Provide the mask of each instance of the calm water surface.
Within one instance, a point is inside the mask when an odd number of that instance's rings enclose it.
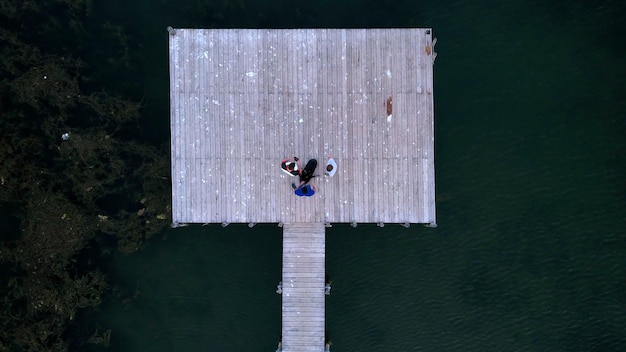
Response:
[[[338,225],[327,231],[327,272],[333,281],[333,293],[327,300],[327,330],[335,351],[626,351],[626,154],[625,53],[626,6],[616,1],[573,2],[569,1],[352,1],[296,5],[278,1],[252,2],[239,11],[238,2],[196,1],[182,6],[136,1],[128,8],[129,30],[144,41],[145,66],[138,68],[155,121],[154,132],[168,138],[167,24],[176,27],[339,27],[414,26],[433,27],[438,38],[435,77],[438,229],[362,226]],[[116,255],[107,266],[117,297],[110,297],[97,312],[80,322],[86,327],[112,328],[111,351],[274,351],[280,336],[280,296],[274,293],[281,271],[281,229],[273,225],[232,225],[226,228],[213,225],[173,229],[148,243],[142,251],[130,256]],[[103,17],[115,10],[102,4]]]

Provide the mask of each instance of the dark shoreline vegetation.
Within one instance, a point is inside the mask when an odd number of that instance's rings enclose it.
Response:
[[[170,224],[169,160],[167,145],[148,141],[140,129],[144,116],[140,96],[129,96],[128,82],[107,86],[100,82],[102,71],[115,72],[118,78],[131,70],[129,43],[122,27],[108,22],[98,22],[93,15],[90,0],[52,0],[44,3],[0,0],[0,126],[2,138],[0,142],[0,219],[2,224],[0,250],[0,289],[2,301],[0,320],[0,351],[68,351],[70,345],[67,328],[78,314],[98,306],[105,295],[114,293],[97,261],[115,252],[131,253],[138,250],[143,242]],[[72,345],[88,342],[108,346],[111,330],[90,331],[81,342],[73,341]],[[101,52],[89,54],[89,41],[100,41]],[[69,132],[69,138],[65,140],[60,136]],[[99,71],[99,65],[108,67]]]

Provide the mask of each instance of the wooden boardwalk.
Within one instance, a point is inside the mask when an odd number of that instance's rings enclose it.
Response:
[[[172,214],[174,223],[413,223],[436,224],[435,207],[433,65],[434,48],[431,30],[427,28],[401,29],[172,29],[169,37],[170,69],[172,187]],[[279,166],[282,159],[297,155],[305,163],[310,157],[320,161],[319,176],[328,154],[338,162],[338,171],[334,177],[318,177],[313,182],[318,191],[314,198],[294,197],[290,184],[296,180],[281,172]]]
[[[282,326],[282,352],[325,351],[325,223],[420,223],[436,226],[435,201],[433,67],[435,53],[431,28],[387,29],[169,29],[172,186],[172,224],[197,223],[283,223]],[[281,159],[298,156],[304,165],[311,158],[318,159],[319,166],[312,184],[318,189],[313,197],[295,197],[291,184],[299,181],[280,170]],[[328,155],[336,160],[338,167],[334,177],[322,176]]]
[[[304,223],[298,224],[285,224],[283,228],[282,306],[282,352],[324,352],[325,334],[325,230],[324,224]]]

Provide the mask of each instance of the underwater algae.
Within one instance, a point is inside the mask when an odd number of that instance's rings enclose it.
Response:
[[[80,310],[97,307],[110,290],[106,276],[98,266],[98,258],[106,256],[116,249],[128,254],[138,250],[143,242],[169,225],[169,160],[166,147],[145,142],[135,137],[142,117],[142,104],[115,91],[115,87],[103,87],[95,80],[97,63],[84,61],[79,56],[85,40],[94,34],[87,31],[85,22],[90,20],[91,1],[54,0],[41,5],[36,3],[0,0],[0,86],[0,208],[6,221],[17,225],[2,227],[0,247],[0,351],[67,351],[69,347],[67,328]],[[83,340],[108,346],[111,330],[90,332]],[[109,38],[111,48],[124,46],[121,34]],[[92,28],[110,28],[111,24],[91,23]]]

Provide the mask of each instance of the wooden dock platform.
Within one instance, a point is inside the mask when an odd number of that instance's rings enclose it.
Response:
[[[382,29],[171,29],[169,39],[170,69],[172,187],[172,214],[174,223],[408,223],[436,224],[435,207],[433,68],[434,53],[432,31],[428,28]],[[313,157],[319,161],[318,175],[323,175],[323,166],[327,156],[332,156],[338,164],[336,176],[314,178],[317,195],[309,198],[294,197],[291,183],[297,180],[280,171],[280,161],[291,156],[297,156],[304,162]]]
[[[436,225],[435,198],[433,69],[435,41],[430,28],[378,29],[176,29],[169,27],[172,188],[172,225],[191,223],[277,223],[283,226],[282,306],[282,340],[279,348],[284,352],[323,352],[325,345],[325,226],[334,223],[388,223]],[[318,159],[319,165],[313,183],[317,193],[311,197],[296,197],[292,188],[300,180],[281,171],[280,161],[293,156],[300,157],[303,166],[310,159]],[[324,176],[325,161],[332,156],[338,166],[334,177]]]
[[[317,223],[300,223],[298,224],[285,224],[283,228],[283,255],[282,278],[282,352],[324,352],[325,339],[325,225]]]

